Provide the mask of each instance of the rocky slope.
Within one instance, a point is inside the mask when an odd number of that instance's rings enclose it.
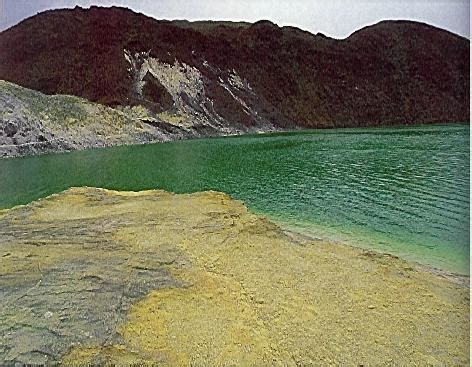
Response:
[[[0,158],[13,157],[107,146],[158,142],[204,136],[239,134],[243,132],[272,131],[275,127],[268,125],[249,127],[239,127],[228,124],[212,122],[204,117],[200,118],[185,119],[181,116],[170,112],[155,114],[145,107],[137,106],[117,109],[91,102],[81,98],[63,95],[50,96],[0,80]]]
[[[253,23],[159,21],[123,8],[105,8],[93,7],[89,9],[57,10],[44,12],[0,33],[0,78],[44,93],[76,95],[98,103],[113,106],[142,105],[163,119],[220,131],[226,129],[243,131],[249,128],[264,130],[272,128],[361,126],[374,125],[469,121],[469,40],[425,24],[405,21],[386,21],[360,30],[343,40],[335,40],[320,34],[314,35],[292,27],[279,27],[268,21]]]
[[[425,271],[397,258],[334,244],[319,242],[286,233],[262,217],[249,213],[243,204],[217,192],[176,195],[161,191],[119,192],[89,188],[74,188],[29,204],[0,212],[0,364],[51,364],[62,361],[66,365],[253,365],[469,365],[469,293],[467,288]]]

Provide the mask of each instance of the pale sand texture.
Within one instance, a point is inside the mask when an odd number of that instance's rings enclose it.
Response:
[[[243,204],[217,192],[176,195],[161,191],[119,192],[89,188],[74,188],[26,206],[0,212],[0,313],[0,361],[47,362],[61,360],[67,364],[104,363],[144,363],[165,365],[357,365],[469,365],[469,289],[397,258],[339,245],[325,243],[286,233],[262,217],[249,213]]]

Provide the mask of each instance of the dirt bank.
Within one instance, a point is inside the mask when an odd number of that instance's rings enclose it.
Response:
[[[176,195],[161,191],[119,192],[90,188],[74,188],[36,202],[0,212],[0,361],[35,363],[62,361],[68,364],[103,363],[159,363],[163,365],[305,365],[310,364],[363,365],[469,365],[469,294],[468,289],[394,257],[288,235],[266,219],[248,212],[243,204],[217,192]]]

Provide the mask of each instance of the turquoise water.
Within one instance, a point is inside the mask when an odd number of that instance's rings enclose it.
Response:
[[[213,189],[226,192],[234,198],[241,199],[253,210],[264,214],[282,224],[321,238],[388,252],[405,258],[463,274],[469,274],[469,127],[465,125],[357,129],[343,129],[204,139],[161,144],[120,147],[6,160],[0,160],[0,207],[5,208],[26,203],[72,186],[93,186],[124,190],[136,190],[158,188],[180,193]]]

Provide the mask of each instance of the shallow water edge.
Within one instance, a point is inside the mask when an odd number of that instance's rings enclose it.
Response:
[[[3,293],[0,302],[0,361],[42,364],[61,362],[65,364],[159,364],[165,366],[193,364],[300,364],[453,364],[466,365],[469,361],[469,289],[419,268],[394,256],[313,240],[299,234],[287,233],[263,217],[252,213],[242,203],[220,192],[211,191],[188,194],[173,194],[160,190],[127,192],[90,188],[72,188],[29,204],[0,212],[0,289]]]
[[[345,129],[252,135],[226,138],[201,139],[150,145],[120,147],[0,161],[0,208],[29,202],[72,186],[87,186],[121,190],[163,189],[170,192],[187,193],[211,190],[226,192],[232,197],[243,201],[252,211],[263,214],[272,219],[277,218],[325,239],[394,254],[412,261],[418,261],[445,270],[465,274],[469,274],[469,127],[464,125],[427,126]]]

